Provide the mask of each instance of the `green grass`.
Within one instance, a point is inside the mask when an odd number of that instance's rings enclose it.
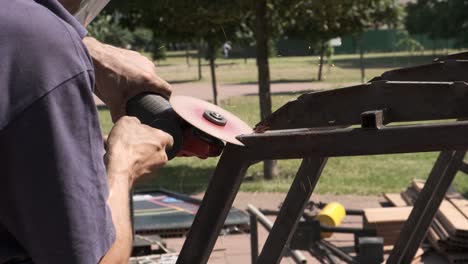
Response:
[[[330,158],[317,187],[317,193],[375,195],[384,192],[399,192],[408,186],[412,178],[424,178],[428,175],[438,153],[417,153],[413,154],[384,155],[334,158]],[[159,187],[190,194],[204,191],[218,160],[217,158],[202,160],[195,158],[176,158],[168,163],[168,165],[159,171],[148,176],[139,183],[138,188],[150,188]],[[260,192],[285,192],[289,189],[292,179],[300,164],[300,160],[279,160],[280,177],[272,181],[266,181],[262,179],[262,164],[257,164],[249,168],[244,182],[241,187],[241,191]],[[251,125],[257,123],[259,114],[257,105],[258,97],[253,96],[238,98],[232,98],[221,102],[224,108],[234,113]],[[468,194],[468,177],[460,174],[455,181],[460,192]],[[276,108],[297,96],[290,95],[288,96],[273,96],[273,104]],[[104,120],[108,120],[108,111],[102,109],[99,114]],[[110,127],[104,127],[103,131],[108,131]]]
[[[375,195],[384,192],[401,192],[409,185],[412,178],[426,178],[430,171],[438,153],[417,153],[413,154],[384,155],[335,158],[330,158],[317,187],[317,193]],[[218,160],[217,158],[202,160],[194,158],[176,158],[158,172],[149,175],[138,184],[138,188],[150,188],[159,187],[190,194],[204,191]],[[262,192],[287,192],[300,163],[299,159],[279,161],[280,177],[271,181],[262,180],[262,164],[257,164],[249,168],[245,179],[241,187],[241,191]],[[312,81],[316,74],[316,58],[308,57],[295,57],[283,58],[279,57],[271,59],[272,81]],[[367,76],[376,76],[389,69],[430,62],[434,57],[429,55],[408,57],[406,53],[394,53],[390,54],[366,54]],[[220,82],[233,83],[254,82],[256,78],[255,62],[251,58],[246,65],[240,60],[229,60],[219,59],[218,64],[227,63],[218,67],[217,72]],[[344,83],[358,82],[360,78],[357,55],[341,55],[335,57],[335,65],[328,74],[326,70],[326,82]],[[177,54],[165,61],[158,67],[159,74],[170,81],[178,81],[191,80],[196,77],[196,61],[192,59],[192,66],[187,68],[183,54]],[[222,107],[235,114],[252,126],[259,121],[258,96],[245,96],[241,98],[231,98],[221,102]],[[459,174],[455,180],[455,186],[463,195],[468,195],[468,176]],[[108,133],[112,125],[108,111],[101,108],[99,112],[104,133]],[[273,95],[273,110],[290,100],[294,99],[299,95]],[[204,75],[208,75],[208,67],[204,66]]]
[[[296,57],[284,57],[279,56],[270,58],[271,82],[309,82],[316,81],[319,62],[318,56]],[[368,79],[380,75],[382,72],[396,68],[417,65],[431,62],[435,58],[446,53],[441,51],[436,56],[427,51],[425,54],[413,55],[403,52],[387,53],[373,53],[365,54],[366,75]],[[159,61],[157,67],[160,76],[172,83],[197,81],[198,75],[198,66],[196,57],[196,53],[192,50],[190,60],[190,65],[186,64],[185,52],[169,52],[166,60]],[[255,59],[249,58],[245,64],[244,59],[228,59],[220,58],[216,60],[217,65],[216,72],[218,82],[234,84],[241,83],[251,83],[257,81],[257,72]],[[345,55],[335,55],[333,61],[333,66],[324,65],[324,74],[325,82],[332,83],[351,83],[360,82],[360,63],[358,54],[349,54]],[[209,66],[206,60],[202,60],[203,68],[202,66],[203,77],[202,82],[211,82]]]

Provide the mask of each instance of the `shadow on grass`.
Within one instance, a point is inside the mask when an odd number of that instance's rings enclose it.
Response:
[[[166,56],[168,58],[185,58],[187,55],[185,52],[180,52],[175,54],[171,53],[167,53]],[[195,53],[189,52],[188,55],[191,59],[192,58],[198,58],[198,57],[197,53]]]
[[[313,83],[318,82],[315,78],[313,79],[285,79],[273,80],[269,82],[272,84],[291,83]],[[248,82],[243,82],[235,83],[233,84],[243,85],[247,85],[258,84],[258,82],[256,81],[250,81]]]
[[[176,80],[166,80],[166,81],[171,84],[175,84],[188,83],[201,81],[197,79],[199,78],[192,78],[194,79],[190,79]]]
[[[368,58],[364,56],[364,64],[367,69],[394,68],[407,67],[431,63],[435,59],[443,55],[434,55],[411,55],[407,56],[403,55],[398,55],[387,57],[374,57]],[[345,59],[335,59],[334,62],[335,65],[341,68],[360,68],[360,58],[347,58]]]
[[[319,89],[315,90],[311,89],[309,90],[305,90],[286,92],[288,91],[276,92],[271,92],[271,95],[280,96],[296,96],[298,97],[304,94],[306,94],[308,93],[321,91],[324,89]],[[258,93],[247,93],[249,94],[245,94],[242,96],[258,96]]]
[[[190,195],[206,191],[207,186],[215,167],[194,167],[183,165],[177,165],[175,166],[166,166],[158,172],[147,176],[139,182],[137,184],[135,188],[140,189],[161,188],[176,192]]]

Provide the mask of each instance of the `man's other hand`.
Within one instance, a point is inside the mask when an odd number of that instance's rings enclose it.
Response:
[[[170,135],[160,130],[152,128],[146,125],[141,124],[137,118],[125,116],[118,120],[110,133],[107,142],[107,150],[106,159],[108,167],[108,174],[110,178],[116,175],[127,175],[130,188],[133,184],[133,182],[141,176],[165,165],[168,159],[165,150],[173,146],[173,140]],[[110,181],[121,180],[111,178]]]
[[[94,38],[86,37],[83,41],[88,49],[94,62],[96,79],[96,95],[109,107],[113,121],[116,122],[118,119],[126,114],[126,102],[134,96],[143,92],[151,92],[156,93],[164,97],[169,98],[171,93],[171,88],[168,83],[156,75],[154,63],[140,53],[115,47],[101,43]]]

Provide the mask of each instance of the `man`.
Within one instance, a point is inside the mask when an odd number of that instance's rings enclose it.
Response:
[[[143,91],[153,91],[169,97],[170,93],[169,85],[154,74],[154,65],[139,54],[104,45],[91,38],[85,38],[86,31],[69,12],[80,5],[80,0],[0,0],[0,251],[0,263],[84,263],[128,263],[132,239],[128,204],[130,187],[137,178],[151,170],[163,166],[167,160],[164,148],[172,146],[172,138],[164,132],[142,125],[136,118],[124,117],[126,100]],[[105,154],[97,114],[92,95],[93,89],[109,107],[115,124],[109,135]]]

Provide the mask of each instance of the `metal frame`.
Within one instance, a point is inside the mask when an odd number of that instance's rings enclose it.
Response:
[[[247,168],[252,164],[261,160],[303,158],[302,164],[288,193],[275,223],[257,262],[263,264],[279,263],[283,254],[283,250],[289,241],[305,206],[313,191],[328,157],[435,151],[442,151],[404,227],[403,231],[390,256],[388,263],[407,263],[414,255],[463,159],[463,155],[468,147],[468,122],[462,121],[434,124],[395,126],[384,126],[390,122],[468,118],[468,84],[459,81],[466,75],[446,76],[440,73],[441,82],[422,82],[427,75],[433,73],[436,66],[430,65],[419,69],[390,73],[392,79],[337,90],[306,94],[282,107],[258,125],[257,132],[268,132],[240,136],[239,140],[246,146],[227,145],[211,180],[200,208],[177,261],[178,264],[195,264],[207,262],[228,212],[234,200]],[[459,61],[439,61],[435,64],[466,64]],[[360,124],[362,128],[343,128],[341,127]],[[438,81],[432,74],[431,81]],[[404,78],[405,82],[397,81]]]

